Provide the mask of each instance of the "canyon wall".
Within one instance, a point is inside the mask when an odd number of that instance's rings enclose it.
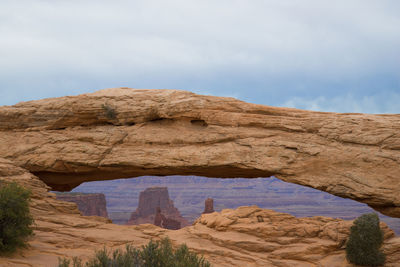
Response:
[[[275,176],[284,181],[312,187],[335,195],[360,201],[389,216],[400,217],[400,115],[345,114],[307,111],[250,104],[231,98],[196,95],[190,92],[175,90],[135,90],[127,88],[106,89],[89,94],[24,102],[11,106],[0,107],[0,156],[30,171],[55,190],[70,190],[83,182],[88,181],[152,175],[194,175],[210,177],[244,177],[249,178]]]
[[[81,211],[84,216],[100,216],[108,218],[105,195],[101,193],[56,193],[57,199],[62,201],[73,202],[77,204],[79,211]]]

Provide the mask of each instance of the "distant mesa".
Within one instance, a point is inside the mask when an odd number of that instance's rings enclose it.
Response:
[[[87,193],[65,192],[61,193],[56,193],[56,198],[59,200],[76,203],[80,212],[85,216],[99,216],[103,217],[108,218],[108,214],[107,212],[105,195],[101,193]]]
[[[141,192],[139,196],[139,203],[137,208],[135,212],[132,212],[131,216],[127,224],[130,225],[136,225],[140,224],[149,223],[154,224],[167,229],[173,229],[175,230],[187,226],[191,225],[186,219],[182,217],[178,209],[174,206],[173,202],[169,197],[168,187],[150,187]]]
[[[202,214],[214,213],[212,212],[216,211],[214,209],[214,200],[211,198],[207,198],[205,201],[205,208]]]

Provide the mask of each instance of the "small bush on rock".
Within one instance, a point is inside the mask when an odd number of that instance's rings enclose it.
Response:
[[[16,183],[8,183],[0,182],[0,254],[10,253],[14,252],[18,248],[26,246],[26,238],[32,234],[31,224],[33,223],[33,219],[30,213],[29,207],[30,191],[20,186]]]
[[[383,240],[383,233],[379,225],[379,217],[374,213],[369,214],[365,214],[359,217],[354,221],[353,225],[350,230],[350,234],[349,239],[346,245],[346,256],[349,262],[359,265],[364,266],[380,266],[384,264],[385,260],[385,256],[380,250]]]
[[[115,110],[115,109],[108,105],[104,105],[103,103],[102,107],[104,111],[107,118],[110,119],[115,119],[117,115],[117,114]]]
[[[79,259],[75,258],[73,260],[73,267],[155,267],[210,267],[211,265],[203,258],[194,253],[189,251],[186,245],[181,245],[178,249],[173,250],[170,239],[166,238],[159,241],[151,241],[140,249],[137,249],[127,244],[125,251],[116,250],[112,253],[108,252],[106,248],[95,252],[95,256],[83,265]],[[59,267],[70,267],[70,260],[65,259],[59,259]]]

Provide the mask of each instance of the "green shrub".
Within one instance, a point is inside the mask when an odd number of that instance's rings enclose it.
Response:
[[[63,258],[64,259],[59,258],[59,263],[58,267],[69,267],[71,262],[69,259]],[[83,267],[82,262],[79,258],[75,257],[73,259],[73,267]]]
[[[349,262],[359,265],[366,266],[380,266],[384,264],[385,260],[385,256],[380,250],[383,240],[383,233],[379,225],[379,219],[378,215],[374,213],[366,214],[359,217],[354,221],[353,225],[350,230],[350,234],[349,239],[346,245],[346,256]]]
[[[26,246],[26,238],[32,234],[31,224],[33,223],[33,219],[30,213],[29,207],[30,191],[20,186],[16,183],[0,183],[0,254],[8,253],[12,253],[18,248]]]
[[[64,259],[59,258],[59,263],[58,267],[69,267],[70,263],[70,260],[65,258],[62,258]]]
[[[103,103],[102,107],[104,111],[107,118],[110,119],[115,119],[117,115],[117,114],[115,110],[115,109],[108,105],[104,105]]]
[[[189,251],[186,245],[182,245],[174,251],[169,239],[165,238],[160,241],[150,241],[146,246],[142,246],[141,249],[137,249],[127,244],[125,251],[122,251],[118,249],[112,253],[108,252],[106,248],[95,252],[95,256],[87,262],[86,262],[84,266],[89,267],[189,267],[210,267],[211,265],[203,258],[194,253]],[[59,263],[58,267],[69,267],[70,260],[65,259],[59,259]],[[73,267],[83,267],[81,261],[74,257],[73,262]]]

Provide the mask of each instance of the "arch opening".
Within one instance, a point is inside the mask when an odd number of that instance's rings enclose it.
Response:
[[[108,217],[118,224],[125,224],[138,206],[140,193],[150,187],[167,187],[171,199],[184,218],[191,223],[200,216],[204,208],[204,201],[208,198],[213,198],[215,211],[220,211],[227,208],[234,209],[240,206],[247,206],[256,205],[261,208],[270,209],[280,212],[288,213],[297,217],[324,216],[349,220],[357,217],[365,213],[375,212],[373,209],[362,203],[349,199],[339,197],[308,187],[282,181],[275,177],[250,179],[242,178],[229,179],[200,177],[196,176],[167,176],[163,177],[151,176],[102,181],[86,182],[75,188],[70,192],[77,193],[104,193],[107,202]],[[378,213],[382,221],[386,222],[399,236],[400,232],[400,219],[386,216]]]

